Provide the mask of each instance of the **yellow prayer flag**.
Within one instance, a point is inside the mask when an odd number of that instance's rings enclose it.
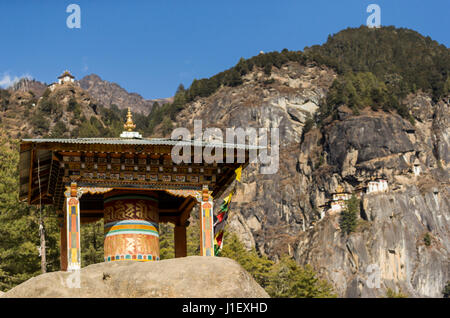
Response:
[[[230,201],[233,194],[233,192],[234,191],[230,192],[228,196],[225,198],[224,197],[224,202],[228,204]]]
[[[241,182],[241,176],[242,170],[242,166],[241,166],[235,170],[236,176],[236,180],[239,182]]]

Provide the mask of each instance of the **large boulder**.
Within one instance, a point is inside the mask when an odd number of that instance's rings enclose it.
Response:
[[[268,295],[238,263],[231,259],[220,257],[209,257],[192,256],[188,257],[151,262],[123,261],[96,264],[85,267],[78,272],[51,272],[34,277],[5,293],[3,297],[93,297],[171,297],[175,298],[196,297],[235,297],[250,298],[268,297]]]

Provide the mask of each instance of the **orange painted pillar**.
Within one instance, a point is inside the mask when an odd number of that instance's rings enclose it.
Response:
[[[159,260],[160,256],[159,249],[159,216],[157,195],[152,193],[144,195],[131,193],[123,193],[119,194],[112,194],[104,199],[104,221],[105,225],[104,258],[105,262],[122,260],[145,261],[150,261]]]
[[[200,205],[200,256],[214,256],[214,241],[213,218],[213,201],[207,186],[203,186]]]
[[[65,192],[65,219],[66,235],[67,263],[67,270],[70,271],[79,270],[81,267],[80,225],[80,208],[79,195],[77,191],[77,187],[76,183],[72,183],[69,191]]]

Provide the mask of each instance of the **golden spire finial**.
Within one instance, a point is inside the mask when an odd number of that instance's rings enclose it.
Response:
[[[132,132],[135,127],[136,129],[136,125],[133,123],[131,111],[129,107],[128,108],[127,119],[125,125],[124,123],[124,127],[127,131]]]

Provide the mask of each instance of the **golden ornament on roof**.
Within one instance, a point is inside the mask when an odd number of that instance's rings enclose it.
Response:
[[[132,132],[135,127],[136,129],[136,125],[133,123],[132,116],[130,108],[128,108],[127,119],[125,125],[124,123],[124,127],[127,131]]]

